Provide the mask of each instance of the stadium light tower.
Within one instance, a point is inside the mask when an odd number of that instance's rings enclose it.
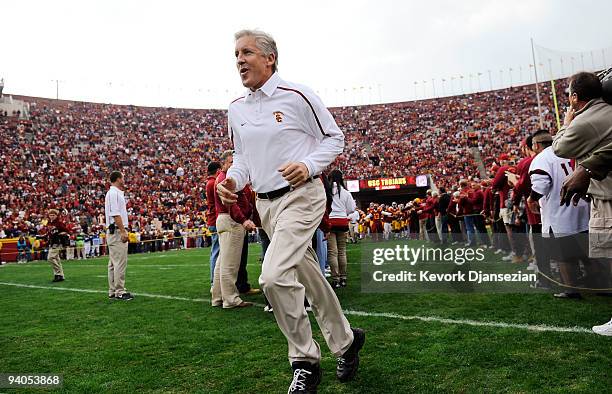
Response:
[[[446,79],[444,78],[442,78],[442,96],[443,96],[447,95],[445,93],[445,85]]]
[[[436,97],[435,86],[435,79],[432,78],[432,85],[433,95],[434,99]]]
[[[493,88],[492,81],[492,77],[491,70],[487,70],[488,72],[489,79],[490,85],[490,89],[492,92]]]
[[[482,73],[480,72],[477,73],[478,84],[478,88],[481,93],[482,90],[481,83],[481,79]]]
[[[535,57],[535,52],[534,47],[533,38],[531,38],[531,43],[533,60],[534,74],[535,76],[536,94],[538,110],[538,115],[540,127],[542,129],[544,128],[542,116],[541,105],[540,97],[538,80],[537,73],[537,65]]]
[[[56,92],[56,100],[60,99],[59,98],[59,82],[61,82],[57,79],[53,80],[50,81],[55,82]]]

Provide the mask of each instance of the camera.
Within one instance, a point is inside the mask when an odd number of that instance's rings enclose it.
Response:
[[[605,70],[601,71],[598,76],[602,84],[602,97],[608,104],[612,105],[612,67]]]

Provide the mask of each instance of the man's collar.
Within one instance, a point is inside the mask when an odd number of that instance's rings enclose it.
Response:
[[[267,97],[271,97],[280,83],[281,79],[277,72],[274,72],[261,88],[257,89],[262,91]],[[245,94],[247,98],[253,94],[254,92],[249,89],[248,88]]]
[[[576,111],[575,116],[580,114],[584,112],[595,104],[600,102],[604,100],[600,98],[594,98],[596,99],[592,99],[585,104],[580,110]]]
[[[117,187],[113,185],[111,185],[111,188],[115,188],[117,190],[121,193],[123,193],[123,191]]]

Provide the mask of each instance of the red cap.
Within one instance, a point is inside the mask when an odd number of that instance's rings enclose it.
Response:
[[[501,154],[498,158],[498,161],[504,161],[509,160],[509,155],[505,153]]]
[[[499,169],[500,168],[499,165],[498,165],[494,163],[491,167],[491,171],[493,172],[497,172]]]

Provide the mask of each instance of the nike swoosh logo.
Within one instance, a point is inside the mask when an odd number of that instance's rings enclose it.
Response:
[[[243,126],[248,122],[243,122],[245,123],[241,123],[241,126]]]

